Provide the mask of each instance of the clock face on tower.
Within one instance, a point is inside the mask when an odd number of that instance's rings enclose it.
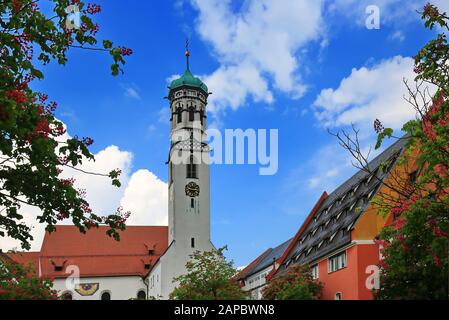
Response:
[[[194,182],[190,182],[186,185],[185,189],[186,195],[191,197],[195,197],[199,196],[200,191],[200,187]]]

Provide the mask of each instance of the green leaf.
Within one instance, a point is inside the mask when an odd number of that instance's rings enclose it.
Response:
[[[112,48],[112,42],[108,40],[103,40],[103,46],[105,49],[109,49]]]

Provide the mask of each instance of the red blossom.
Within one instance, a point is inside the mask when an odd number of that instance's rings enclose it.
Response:
[[[374,129],[377,134],[378,134],[384,130],[384,127],[379,119],[376,119],[374,122]]]
[[[22,0],[13,0],[12,2],[12,6],[13,12],[17,13],[17,12],[21,11],[22,7]]]
[[[87,203],[82,203],[80,207],[81,207],[82,211],[84,211],[84,212],[89,214],[92,213],[92,210]]]
[[[121,51],[121,54],[124,56],[128,56],[132,55],[133,51],[131,48],[121,47],[119,47]]]
[[[92,14],[100,13],[101,11],[101,6],[97,4],[91,4],[89,3],[87,7],[87,11],[88,13],[94,15]]]
[[[5,92],[6,97],[12,100],[16,101],[17,104],[21,104],[27,102],[27,99],[24,93],[20,90],[10,90]]]
[[[37,122],[35,127],[33,136],[34,138],[38,137],[43,138],[48,138],[49,134],[51,131],[50,126],[45,117],[41,117],[39,121]]]
[[[437,226],[435,226],[433,230],[433,233],[435,237],[449,237],[449,233],[448,233],[444,231],[440,228]]]
[[[448,173],[448,169],[446,165],[442,164],[439,164],[434,167],[435,172],[441,177],[446,177]]]
[[[56,136],[60,136],[66,133],[66,129],[62,126],[60,126],[56,128],[54,133],[55,133]]]
[[[59,212],[56,216],[58,220],[63,220],[69,218],[69,214],[66,212]]]
[[[394,221],[392,225],[393,225],[394,230],[401,230],[404,226],[406,223],[405,219],[401,218],[398,218],[398,219]]]
[[[93,139],[89,137],[86,137],[82,139],[82,142],[87,146],[89,146],[93,144],[94,142],[94,140]]]
[[[442,261],[440,257],[436,255],[433,258],[433,260],[435,264],[437,267],[441,267],[442,265]]]
[[[84,224],[88,230],[89,229],[90,229],[98,226],[96,222],[92,220],[89,219],[85,221]]]
[[[33,57],[33,53],[34,53],[33,47],[31,44],[31,35],[24,33],[14,36],[15,41],[18,43],[21,49],[22,54],[24,54],[26,59],[30,61]]]
[[[62,179],[60,180],[63,185],[66,186],[73,186],[73,185],[75,181],[75,179],[73,178],[69,178],[65,179]]]

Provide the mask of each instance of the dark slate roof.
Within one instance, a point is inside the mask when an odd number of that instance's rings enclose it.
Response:
[[[285,251],[289,245],[292,239],[292,238],[274,248],[270,248],[265,251],[262,255],[258,257],[259,261],[252,265],[251,264],[249,270],[245,270],[244,279],[268,267],[273,264],[273,260],[279,259]],[[243,277],[238,277],[241,278]]]
[[[319,259],[350,243],[351,241],[351,232],[356,222],[366,209],[370,201],[377,192],[383,179],[388,175],[398,157],[402,152],[406,143],[406,139],[400,139],[384,151],[368,164],[368,170],[360,170],[331,193],[323,202],[300,236],[297,242],[290,252],[279,270],[280,272],[291,264],[294,263],[306,264],[315,262]],[[385,164],[388,164],[385,169],[381,169]]]

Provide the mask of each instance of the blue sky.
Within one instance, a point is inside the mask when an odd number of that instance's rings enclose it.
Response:
[[[124,185],[120,191],[102,188],[101,182],[81,179],[81,183],[91,194],[89,199],[97,210],[107,210],[125,203],[137,214],[133,221],[137,224],[161,223],[164,219],[167,173],[166,162],[169,143],[168,104],[163,98],[167,93],[167,78],[185,71],[184,47],[186,35],[190,38],[191,70],[206,82],[213,94],[208,115],[208,123],[221,129],[230,128],[279,129],[279,170],[275,176],[260,176],[257,165],[217,165],[211,167],[211,201],[212,241],[217,246],[229,245],[228,255],[238,266],[245,265],[267,248],[278,244],[293,236],[323,191],[330,192],[354,172],[347,154],[327,132],[328,128],[335,131],[354,123],[361,129],[364,144],[368,146],[373,142],[372,123],[376,117],[396,128],[413,114],[401,98],[404,92],[402,77],[412,78],[412,56],[435,34],[424,29],[415,10],[425,1],[374,0],[366,1],[345,0],[231,1],[206,0],[162,1],[101,1],[102,13],[96,17],[101,29],[98,36],[133,49],[133,55],[127,59],[124,76],[112,77],[109,72],[110,59],[104,54],[73,49],[66,66],[51,64],[46,67],[46,79],[34,85],[36,89],[46,92],[60,104],[56,115],[68,126],[70,135],[91,136],[95,141],[91,151],[101,154],[96,169],[105,169],[115,165],[125,168]],[[365,7],[370,4],[379,5],[382,22],[378,31],[365,28]],[[434,1],[449,9],[444,1]]]

